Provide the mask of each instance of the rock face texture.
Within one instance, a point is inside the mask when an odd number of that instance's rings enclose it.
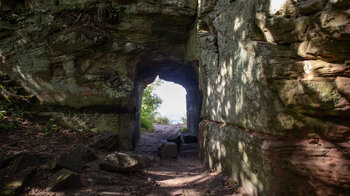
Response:
[[[350,173],[349,151],[350,111],[349,104],[350,34],[349,1],[308,0],[304,1],[251,0],[247,1],[204,0],[198,4],[197,37],[199,45],[200,88],[203,92],[202,118],[206,119],[200,123],[200,156],[209,167],[231,173],[233,177],[244,185],[255,195],[300,195],[309,194],[320,195],[325,194],[330,195],[345,194],[349,191]]]
[[[158,149],[159,156],[163,158],[176,158],[177,156],[178,150],[177,152],[178,148],[178,147],[176,143],[172,142],[165,142],[167,143],[163,143]]]
[[[99,165],[100,169],[116,172],[127,172],[138,171],[151,165],[152,161],[152,159],[148,156],[144,155],[140,155],[125,153],[118,152],[116,153],[107,155],[100,163]]]
[[[139,136],[140,97],[145,86],[157,76],[183,85],[187,91],[188,126],[193,135],[199,135],[200,155],[204,163],[213,169],[222,170],[229,173],[254,195],[336,195],[348,193],[350,188],[349,154],[350,146],[350,3],[346,0],[200,0],[196,1],[184,0],[82,0],[76,1],[64,0],[54,1],[24,0],[2,1],[0,5],[0,92],[3,97],[13,102],[24,99],[36,114],[42,116],[53,116],[63,124],[74,129],[112,131],[118,135],[118,145],[125,149],[132,149]]]
[[[1,1],[0,12],[0,49],[1,76],[12,78],[28,93],[27,98],[32,95],[36,98],[38,105],[35,109],[40,111],[37,115],[44,116],[53,116],[60,120],[62,124],[75,129],[88,130],[113,131],[119,134],[119,145],[125,149],[132,149],[139,136],[139,128],[140,96],[146,84],[150,83],[158,75],[164,79],[176,82],[184,86],[188,92],[188,105],[190,118],[189,125],[197,132],[201,105],[198,87],[198,69],[185,59],[186,45],[189,34],[189,28],[195,20],[196,2],[180,0],[175,1],[171,0],[115,1],[110,0],[54,1],[32,1],[16,0],[14,1]],[[15,94],[8,88],[1,90],[3,96],[10,100],[17,100]]]

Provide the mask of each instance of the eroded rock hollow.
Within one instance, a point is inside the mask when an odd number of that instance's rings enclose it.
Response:
[[[74,129],[104,131],[112,131],[118,134],[120,148],[131,150],[139,137],[140,97],[144,88],[158,75],[163,79],[179,83],[187,89],[188,126],[191,132],[199,135],[200,157],[208,167],[228,173],[253,195],[335,195],[348,193],[350,188],[349,134],[350,127],[350,3],[346,0],[197,0],[81,0],[77,1],[65,0],[0,0],[0,63],[1,95],[8,100],[19,103],[34,115],[53,117],[63,125]]]

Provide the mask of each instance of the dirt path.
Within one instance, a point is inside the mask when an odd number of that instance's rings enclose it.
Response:
[[[149,155],[157,156],[157,150],[160,145],[169,138],[177,137],[181,132],[179,131],[183,128],[187,126],[179,124],[178,124],[176,125],[154,125],[153,130],[152,132],[147,132],[142,134],[136,146],[134,151],[138,154],[142,154]]]
[[[153,164],[153,166],[144,170],[144,172],[148,179],[155,182],[157,186],[153,188],[149,195],[230,195],[235,192],[237,192],[236,186],[230,183],[228,178],[217,172],[210,173],[203,167],[198,158],[198,144],[194,144],[190,145],[183,145],[176,159],[168,159],[156,158],[157,161]],[[138,153],[153,155],[157,156],[157,148],[162,144],[160,143],[168,138],[173,138],[180,134],[180,131],[185,125],[154,125],[154,132],[143,134],[135,150]]]
[[[94,161],[88,163],[84,168],[83,172],[79,173],[82,184],[81,188],[59,192],[52,192],[48,187],[54,173],[50,168],[55,157],[79,144],[83,144],[91,147],[95,140],[100,137],[100,133],[86,133],[62,129],[56,133],[49,135],[45,135],[45,127],[33,121],[22,118],[9,116],[0,120],[1,123],[8,125],[16,123],[15,127],[0,131],[0,140],[1,144],[0,157],[4,157],[7,154],[14,154],[22,152],[27,152],[39,156],[42,160],[39,166],[36,167],[34,176],[28,184],[23,190],[25,195],[44,195],[61,196],[72,195],[77,196],[94,195],[112,196],[123,195],[151,195],[155,196],[170,195],[231,195],[237,191],[237,185],[227,177],[217,172],[208,172],[201,164],[198,158],[198,152],[195,144],[184,146],[180,151],[176,159],[163,159],[158,157],[157,150],[163,141],[170,137],[178,135],[182,125],[156,125],[154,131],[150,133],[146,133],[142,135],[134,153],[151,155],[156,156],[151,167],[135,172],[120,173],[104,171],[99,168],[99,162],[109,153],[96,149],[92,149],[98,158]],[[3,177],[9,176],[8,170],[10,166],[0,167],[0,182]]]

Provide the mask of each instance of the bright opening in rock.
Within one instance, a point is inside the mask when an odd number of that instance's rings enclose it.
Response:
[[[188,153],[197,153],[198,144],[198,140],[193,128],[190,133],[187,127],[187,115],[191,119],[193,116],[191,107],[186,107],[186,97],[191,101],[191,96],[187,96],[186,89],[178,84],[160,79],[158,75],[156,79],[143,90],[141,109],[141,136],[134,151],[141,154],[158,155],[162,158],[175,158],[179,156],[187,156]],[[188,104],[193,107],[193,103],[188,101]]]
[[[139,105],[137,111],[140,111],[138,130],[135,134],[137,139],[135,142],[135,152],[142,154],[147,154],[158,155],[161,157],[173,158],[180,156],[179,152],[183,153],[187,153],[188,151],[197,153],[198,139],[198,128],[200,120],[200,114],[202,101],[201,92],[199,91],[198,72],[198,66],[189,63],[183,64],[176,62],[163,61],[158,62],[150,61],[143,61],[138,68],[137,92]],[[154,125],[151,130],[146,131],[147,124],[149,119],[145,119],[145,111],[158,108],[158,121],[155,119]],[[146,108],[144,103],[149,102],[157,102],[157,98],[163,99],[163,105],[159,104],[159,108],[153,107]],[[150,90],[153,92],[154,97],[152,98]],[[162,117],[168,118],[169,122]]]
[[[186,107],[186,91],[182,86],[172,82],[170,82],[156,78],[160,81],[160,85],[158,86],[154,89],[154,93],[159,96],[162,101],[158,110],[158,116],[157,114],[156,124],[179,124],[183,124],[187,122]],[[157,119],[164,119],[163,123]],[[164,123],[167,122],[165,121],[168,120],[168,123]]]

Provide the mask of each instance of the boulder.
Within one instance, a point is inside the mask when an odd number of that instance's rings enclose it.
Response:
[[[34,155],[32,155],[26,152],[23,152],[16,156],[18,158],[15,158],[14,162],[10,168],[9,171],[10,174],[14,174],[18,172],[31,166],[39,165],[41,160],[40,159],[40,158]]]
[[[172,137],[171,137],[167,139],[168,142],[172,142],[176,144],[178,149],[181,147],[181,141],[182,143],[181,138],[181,136],[177,135]]]
[[[152,159],[148,156],[131,154],[118,152],[119,153],[110,154],[108,155],[100,162],[99,167],[104,170],[118,172],[128,172],[137,171],[149,166],[151,163]]]
[[[177,154],[177,147],[176,143],[172,142],[166,142],[168,143],[163,143],[159,148],[158,150],[159,154],[160,157],[165,158],[176,158]]]
[[[23,188],[27,186],[30,182],[33,176],[35,170],[33,169],[35,168],[27,168],[7,179],[0,179],[0,195],[4,196],[17,195],[23,190]]]
[[[70,151],[62,154],[57,157],[54,162],[52,166],[53,171],[54,170],[58,170],[64,168],[69,169],[73,171],[80,172],[78,173],[82,172],[84,167],[87,162],[94,160],[98,157],[94,154],[92,150],[84,145],[80,144]]]
[[[111,132],[105,131],[107,132],[103,132],[102,136],[97,140],[93,146],[93,147],[107,151],[110,151],[116,148],[118,144],[118,135],[116,133],[112,132]]]
[[[52,178],[49,186],[51,191],[59,191],[77,188],[82,187],[82,185],[79,174],[78,174],[75,172],[65,169],[61,169],[54,174]]]

